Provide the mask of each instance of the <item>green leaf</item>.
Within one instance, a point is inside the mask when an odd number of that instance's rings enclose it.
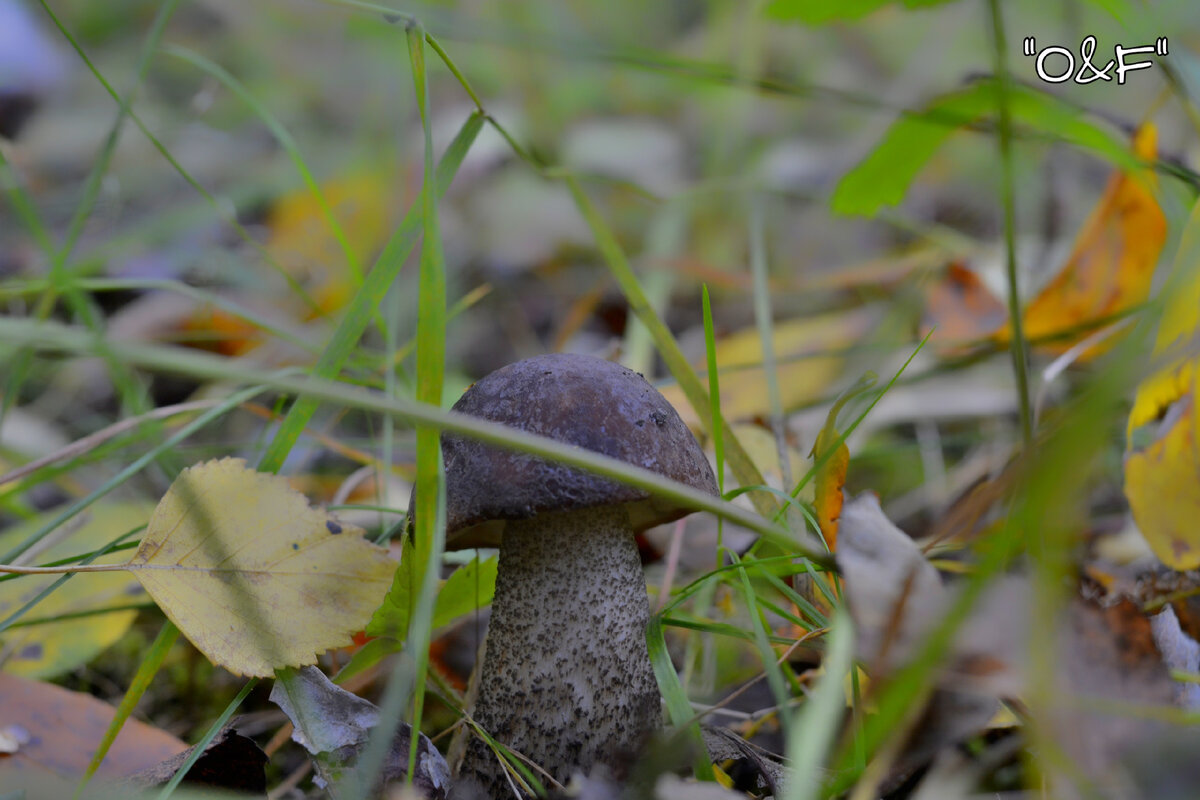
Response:
[[[766,14],[770,17],[781,20],[796,21],[813,25],[827,23],[839,20],[850,20],[862,17],[886,4],[890,0],[837,0],[833,3],[829,0],[775,0],[766,6]]]
[[[874,215],[882,206],[898,204],[903,198],[912,180],[954,130],[979,121],[996,109],[998,101],[998,83],[985,79],[959,91],[937,97],[925,110],[905,114],[890,127],[883,139],[867,157],[842,178],[835,190],[831,201],[832,211],[842,214]],[[1133,168],[1136,164],[1125,142],[1083,118],[1079,110],[1048,94],[1025,87],[1013,86],[1010,92],[1010,110],[1014,121],[1037,133],[1094,150],[1118,165]]]
[[[313,376],[323,378],[335,377],[356,346],[372,314],[386,294],[425,228],[425,199],[423,194],[421,203],[414,204],[396,230],[347,308],[342,319],[312,371]],[[312,397],[301,397],[293,404],[259,463],[260,471],[278,471],[295,443],[319,406],[319,401]],[[445,192],[482,126],[483,118],[478,112],[470,116],[445,152],[436,170],[436,190],[439,195]]]
[[[494,595],[498,558],[494,556],[484,561],[477,558],[456,570],[440,587],[431,620],[431,630],[435,630],[490,604]],[[366,628],[368,635],[388,637],[400,641],[405,638],[410,618],[413,598],[408,570],[398,569],[395,574],[392,588]]]
[[[478,557],[468,564],[455,571],[443,584],[439,592],[435,606],[431,626],[433,630],[443,627],[463,616],[470,614],[490,604],[494,595],[498,564],[498,558],[494,556],[482,562]]]
[[[890,0],[775,0],[766,7],[766,14],[776,19],[790,21],[798,21],[806,24],[817,25],[843,20],[851,20],[860,18],[887,4]],[[910,9],[930,7],[947,3],[955,0],[903,0],[903,5]]]

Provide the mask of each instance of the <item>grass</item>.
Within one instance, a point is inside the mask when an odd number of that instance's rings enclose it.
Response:
[[[119,93],[62,15],[45,11],[117,107],[59,243],[38,204],[0,148],[0,181],[16,217],[47,261],[45,278],[0,280],[0,301],[31,304],[0,323],[5,380],[1,421],[43,382],[52,384],[58,360],[99,355],[119,396],[118,418],[139,420],[71,454],[63,469],[46,462],[0,496],[8,513],[20,511],[19,493],[72,474],[105,443],[104,461],[119,464],[112,476],[70,503],[0,561],[11,563],[101,498],[147,477],[173,476],[183,463],[176,447],[227,423],[232,411],[267,393],[280,399],[281,418],[265,431],[257,468],[285,472],[298,451],[324,436],[322,412],[347,411],[378,421],[381,442],[367,455],[385,485],[398,451],[412,444],[415,493],[414,535],[404,564],[413,600],[404,658],[396,659],[380,701],[381,717],[346,796],[367,797],[397,727],[406,722],[420,730],[429,723],[431,685],[429,647],[445,539],[445,491],[438,438],[443,429],[595,472],[719,516],[717,563],[676,590],[652,619],[646,640],[671,723],[693,748],[693,776],[704,781],[719,780],[705,752],[696,705],[717,656],[739,663],[752,657],[754,674],[765,676],[788,757],[802,778],[789,783],[784,796],[793,799],[870,793],[929,694],[957,634],[991,581],[1023,557],[1030,562],[1040,609],[1033,634],[1043,645],[1031,697],[1052,707],[1053,638],[1078,529],[1087,523],[1085,466],[1112,444],[1089,433],[1122,417],[1124,394],[1137,382],[1138,336],[1130,337],[1102,372],[1081,383],[1055,424],[1037,430],[1030,406],[1028,348],[1020,327],[1017,187],[1021,145],[1046,136],[1091,144],[1118,162],[1125,154],[1092,118],[1057,116],[1046,130],[1032,129],[1038,106],[1011,77],[999,2],[989,1],[995,93],[969,89],[955,102],[995,113],[1002,217],[1014,380],[1026,472],[1006,510],[1007,523],[973,544],[976,557],[953,607],[905,667],[861,693],[852,657],[852,630],[840,597],[800,593],[789,579],[833,567],[800,494],[833,451],[821,454],[802,477],[788,474],[787,409],[781,404],[773,339],[776,305],[769,274],[790,256],[769,246],[768,207],[785,201],[750,181],[714,181],[685,203],[668,207],[640,189],[554,163],[553,149],[526,143],[553,137],[551,132],[517,135],[494,114],[468,79],[477,73],[474,39],[495,34],[432,23],[370,3],[329,0],[356,13],[389,14],[391,46],[409,55],[393,77],[410,92],[421,123],[420,193],[368,269],[320,188],[327,163],[316,164],[267,98],[206,53],[162,40],[178,3],[162,2],[142,39],[129,88]],[[525,170],[565,188],[591,239],[592,256],[641,328],[653,351],[689,403],[714,449],[723,498],[716,499],[612,459],[444,410],[456,324],[482,306],[481,291],[464,291],[449,270],[440,204],[487,126]],[[348,302],[323,335],[270,317],[220,293],[177,280],[85,276],[82,232],[95,216],[126,120],[134,123],[171,168],[285,285],[292,298],[318,313],[319,305],[234,213],[184,167],[133,108],[160,55],[190,67],[235,96],[281,147],[341,254],[351,290]],[[700,218],[712,196],[735,199],[730,227],[748,254],[752,311],[762,345],[767,416],[772,424],[782,475],[777,489],[721,411],[720,385],[740,377],[716,363],[717,318],[707,285],[698,304],[706,367],[703,378],[666,314],[670,302],[637,265],[637,240],[620,221],[628,207]],[[101,299],[107,292],[174,291],[211,304],[304,353],[303,367],[272,371],[245,360],[109,336]],[[753,116],[761,92],[808,105],[816,97],[838,109],[891,107],[878,97],[761,75],[756,53],[742,53],[733,68],[636,47],[587,47],[569,55],[615,68],[624,65],[707,92],[734,92],[739,116]],[[144,373],[171,374],[219,387],[212,405],[171,434],[151,405]],[[162,667],[178,632],[164,621],[153,646],[130,673],[124,700],[104,745],[109,744]],[[839,435],[840,446],[896,387],[952,365],[907,369],[925,346],[921,342]],[[824,654],[821,678],[798,674],[783,650],[798,639],[775,630],[783,624],[807,629]],[[467,97],[474,109],[438,158],[432,110],[449,94]],[[979,119],[948,102],[905,119],[947,132]],[[256,685],[249,680],[215,719],[197,722],[198,743],[210,742]],[[726,547],[725,521],[760,534],[762,545],[740,554]],[[836,202],[869,203],[882,191],[846,198],[867,173],[862,167],[837,189]],[[20,623],[65,577],[0,621],[0,632]],[[399,295],[406,264],[420,242],[414,298]],[[723,140],[734,165],[753,145],[740,129]],[[846,673],[854,674],[854,725],[843,727]],[[764,42],[766,23],[750,14],[741,41]],[[534,45],[564,54],[570,40],[535,36]],[[890,185],[903,196],[916,168]],[[845,354],[871,357],[879,351],[866,343]],[[468,31],[460,42],[430,30]],[[411,362],[412,396],[400,377]],[[681,641],[686,657],[680,670],[673,658]],[[407,758],[413,775],[417,749],[415,736]],[[403,513],[383,502],[357,505]],[[183,773],[158,794],[170,797]],[[62,307],[71,324],[50,319]],[[724,486],[726,462],[737,486]],[[754,510],[730,502],[745,494]],[[102,553],[80,554],[81,565]],[[293,672],[277,675],[285,688]]]

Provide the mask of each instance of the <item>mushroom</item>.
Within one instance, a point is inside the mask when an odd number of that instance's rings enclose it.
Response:
[[[662,722],[660,696],[644,637],[650,610],[634,533],[685,516],[691,510],[639,489],[539,458],[446,433],[441,437],[446,474],[448,548],[500,546],[499,569],[473,714],[475,721],[500,743],[532,760],[561,783],[599,763],[618,771]],[[712,470],[699,445],[672,406],[641,375],[612,362],[583,355],[555,354],[526,359],[497,370],[473,385],[454,406],[454,410],[608,455],[710,493],[718,491]],[[512,795],[502,764],[483,740],[471,736],[458,774],[478,781],[493,798]]]

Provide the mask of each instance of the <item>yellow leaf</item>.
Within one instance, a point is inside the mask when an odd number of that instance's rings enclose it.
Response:
[[[276,201],[267,224],[271,232],[266,247],[285,269],[308,286],[319,306],[326,311],[335,310],[345,303],[353,290],[352,279],[344,254],[311,190],[304,187]],[[356,174],[322,183],[321,191],[359,263],[369,263],[369,259],[385,241],[389,233],[393,176],[387,169]]]
[[[327,513],[310,507],[303,496],[291,489],[284,477],[251,471],[241,459],[226,458],[194,465],[181,474],[155,509],[141,546],[127,566],[186,637],[214,663],[240,675],[269,676],[280,667],[313,664],[321,651],[350,644],[353,633],[363,629],[389,588],[395,566],[383,549],[364,540],[362,529],[337,523]]]
[[[774,432],[760,425],[752,423],[736,423],[730,426],[733,432],[754,464],[770,486],[790,492],[793,486],[784,486],[778,446]],[[788,465],[793,484],[803,476],[807,468],[803,454],[793,446],[788,445],[786,449],[788,454]],[[811,500],[811,487],[806,486],[800,499]]]
[[[1166,239],[1166,219],[1153,194],[1157,183],[1153,169],[1143,169],[1134,174],[1119,172],[1111,178],[1102,197],[1078,235],[1071,254],[1059,273],[1026,307],[1023,317],[1025,335],[1031,339],[1048,337],[1115,314],[1144,301],[1148,296],[1154,271]],[[1147,122],[1134,134],[1133,147],[1135,156],[1150,162],[1156,157],[1156,127]],[[1085,330],[1069,337],[1039,345],[1052,352],[1063,352],[1092,332]],[[1098,355],[1111,345],[1111,337],[1083,353],[1082,360]],[[995,338],[1006,343],[1012,332],[1006,325]]]
[[[6,672],[30,678],[50,678],[85,664],[124,635],[137,614],[136,610],[125,610],[47,623],[9,628],[0,637],[0,667]],[[143,524],[151,512],[151,504],[132,502],[95,503],[79,517],[66,524],[61,531],[52,531],[44,541],[52,544],[36,548],[34,557],[22,559],[28,564],[42,564],[99,549],[121,535]],[[135,603],[146,598],[136,580],[122,572],[106,572],[72,578],[39,602],[21,621],[25,622]],[[38,595],[61,576],[53,575],[33,575],[0,582],[0,618],[5,618]],[[0,537],[0,551],[7,550],[23,541],[46,522],[50,515],[43,515],[9,528]],[[101,557],[92,563],[109,564],[120,562],[125,555],[118,551]]]
[[[867,334],[873,317],[870,312],[859,310],[848,312],[836,312],[782,322],[775,326],[772,339],[777,365],[776,372],[783,409],[789,411],[827,394],[839,373],[844,360],[842,352]],[[730,336],[716,343],[716,354],[720,376],[722,416],[729,422],[744,421],[769,414],[768,394],[761,342],[757,329],[751,328]],[[677,386],[667,386],[662,392],[694,431],[700,428],[695,413]]]
[[[1200,202],[1194,207],[1181,243],[1176,270],[1178,279],[1167,284],[1169,293],[1154,348],[1155,358],[1168,360],[1168,364],[1140,384],[1128,424],[1125,463],[1125,492],[1138,527],[1156,555],[1167,565],[1179,571],[1200,568],[1200,530],[1195,523],[1200,517],[1200,431],[1196,423],[1197,382],[1200,378],[1200,357],[1196,356],[1195,338],[1200,331]]]

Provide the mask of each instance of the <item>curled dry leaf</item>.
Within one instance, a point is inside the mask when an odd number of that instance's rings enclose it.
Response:
[[[324,673],[314,667],[302,667],[291,680],[277,682],[270,697],[293,722],[293,739],[311,754],[319,776],[318,785],[329,788],[331,795],[338,796],[336,788],[352,774],[362,750],[366,747],[373,728],[379,723],[379,709],[372,703],[332,683]],[[426,736],[419,734],[416,763],[412,783],[424,797],[437,800],[447,797],[451,784],[449,767],[440,753]],[[381,769],[380,784],[399,783],[407,777],[412,727],[402,722],[398,727]]]
[[[1061,610],[1055,626],[1053,691],[1029,711],[1044,723],[1042,729],[1088,778],[1106,787],[1119,778],[1120,762],[1135,745],[1164,735],[1169,729],[1150,712],[1133,715],[1130,703],[1146,708],[1178,706],[1181,699],[1160,649],[1177,633],[1164,627],[1169,620],[1152,621],[1129,600],[1112,601],[1104,607],[1074,597]],[[908,661],[955,600],[954,585],[946,585],[913,542],[887,519],[872,496],[863,495],[845,505],[838,557],[850,610],[855,620],[859,658],[878,676]],[[988,586],[964,624],[959,628],[938,676],[931,702],[896,764],[909,769],[948,745],[983,727],[994,711],[996,698],[1027,698],[1033,587],[1020,576],[1001,576]],[[1078,797],[1077,787],[1056,783],[1055,797]],[[1095,796],[1151,796],[1101,793]],[[1195,658],[1195,652],[1170,656]]]
[[[214,663],[240,675],[269,676],[278,668],[314,663],[319,652],[349,644],[353,633],[362,630],[389,588],[395,565],[384,549],[365,541],[362,529],[336,522],[328,513],[314,508],[280,476],[253,471],[240,459],[229,458],[196,464],[180,474],[154,511],[140,547],[127,566],[186,637]]]
[[[182,783],[262,797],[266,796],[266,779],[265,768],[269,758],[252,739],[238,733],[230,727],[225,727],[208,745],[186,774]],[[125,777],[124,782],[131,790],[146,790],[168,784],[196,749],[191,747],[153,766]]]

